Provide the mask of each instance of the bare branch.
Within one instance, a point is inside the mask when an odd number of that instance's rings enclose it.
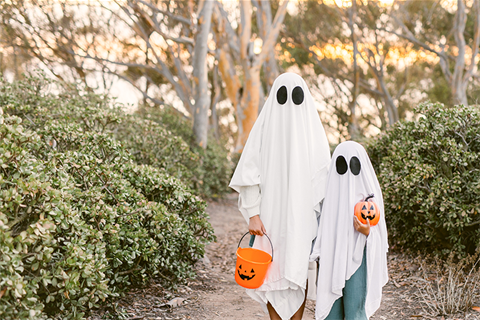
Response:
[[[436,54],[440,59],[440,65],[445,76],[449,82],[452,76],[449,67],[449,60],[455,61],[455,58],[447,54],[444,47],[439,51],[435,49],[431,46],[417,39],[413,33],[408,29],[401,19],[393,14],[388,15],[396,22],[403,32],[404,33],[399,33],[388,29],[383,27],[378,29],[394,35],[400,38],[407,40],[427,51]],[[401,4],[399,8],[404,8]]]
[[[230,49],[232,50],[235,55],[239,56],[240,52],[240,41],[235,31],[232,27],[230,22],[228,18],[228,15],[219,1],[216,1],[216,6],[214,10],[219,12],[218,18],[220,21],[220,16],[223,18],[222,29],[224,31],[227,33],[226,37],[229,44]]]
[[[157,20],[152,19],[146,12],[137,7],[132,8],[146,21],[148,22],[148,23],[151,28],[165,39],[168,39],[173,41],[177,43],[188,44],[193,45],[195,41],[191,38],[183,37],[175,37],[167,34],[162,31],[159,24]]]
[[[169,17],[173,19],[183,23],[189,26],[191,26],[191,22],[190,19],[183,17],[175,15],[173,13],[159,9],[159,8],[153,5],[152,4],[142,0],[135,0],[138,2],[150,8],[152,11],[160,13]]]
[[[475,8],[475,15],[474,32],[472,48],[472,55],[469,67],[466,72],[463,79],[464,83],[468,82],[471,77],[472,77],[476,62],[475,60],[479,53],[480,45],[480,0],[474,0],[474,2],[472,8]]]
[[[399,100],[401,96],[402,96],[405,91],[408,81],[408,68],[405,64],[404,74],[405,80],[402,84],[397,93],[395,97],[396,100]]]
[[[193,111],[193,107],[191,102],[188,97],[191,97],[192,92],[192,88],[190,83],[184,71],[182,64],[180,60],[173,50],[172,46],[168,46],[169,50],[172,57],[173,57],[175,68],[177,72],[178,81],[174,82],[181,88],[181,92],[177,92],[177,93],[184,103],[185,107],[191,115]],[[183,96],[180,95],[183,94]]]
[[[276,41],[281,27],[286,13],[286,8],[288,4],[288,0],[284,0],[282,4],[278,9],[275,16],[272,24],[268,31],[267,30],[268,38],[264,40],[263,47],[261,53],[255,58],[254,66],[259,68],[265,60],[269,50],[274,49],[274,45]]]
[[[155,104],[159,105],[163,105],[166,103],[162,100],[160,100],[148,95],[148,93],[143,90],[134,82],[129,78],[115,71],[111,71],[110,69],[106,68],[105,72],[109,74],[114,75],[123,80],[126,81],[132,85],[137,91],[141,93],[143,97],[151,101]]]
[[[240,58],[245,67],[249,66],[250,62],[248,58],[248,48],[250,44],[251,30],[251,17],[250,19],[251,11],[251,4],[250,0],[246,1],[240,1],[241,22],[239,27],[240,33],[239,31],[240,37]]]
[[[466,18],[465,5],[463,0],[457,0],[457,8],[454,25],[452,29],[457,46],[458,50],[458,54],[456,58],[456,61],[452,78],[453,89],[454,91],[458,90],[458,86],[463,84],[462,81],[465,64],[465,59],[466,43],[465,39],[464,34],[466,23]]]

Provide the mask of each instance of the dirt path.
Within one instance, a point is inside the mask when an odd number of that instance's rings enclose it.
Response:
[[[192,319],[198,320],[203,319],[270,319],[262,310],[258,303],[254,302],[234,280],[235,258],[235,253],[238,241],[242,234],[247,230],[247,226],[237,207],[237,195],[232,195],[226,199],[216,202],[209,202],[207,210],[210,216],[210,221],[215,230],[218,240],[207,247],[206,258],[199,266],[200,277],[196,281],[202,283],[205,289],[197,292],[195,303],[179,314],[188,315]],[[417,289],[413,284],[418,274],[418,265],[414,264],[406,257],[400,254],[390,253],[388,258],[390,281],[384,288],[381,307],[370,319],[375,320],[433,319],[437,320],[458,319],[472,320],[480,318],[477,314],[470,313],[462,316],[448,318],[444,317],[432,317],[425,315],[415,295]],[[307,301],[307,305],[304,320],[314,320],[314,301]]]
[[[262,310],[258,303],[254,302],[234,280],[235,258],[235,253],[238,241],[241,235],[246,232],[247,226],[237,207],[237,197],[233,195],[228,198],[219,202],[210,202],[207,209],[210,216],[210,222],[214,228],[218,241],[209,245],[206,253],[207,259],[198,266],[201,277],[200,281],[207,283],[211,286],[210,290],[198,293],[198,299],[196,304],[200,307],[199,314],[191,315],[193,319],[270,319]],[[398,291],[393,283],[392,288],[388,287],[385,291],[383,306],[372,319],[376,320],[395,319],[408,319],[416,311],[405,312],[406,305],[412,300],[407,298],[404,302],[399,303],[393,296],[394,292]],[[308,299],[304,320],[313,320],[315,303]],[[404,291],[408,296],[408,289],[400,288]],[[396,284],[401,287],[405,284],[399,280],[401,284]]]
[[[216,202],[209,202],[207,210],[210,216],[210,222],[214,228],[217,238],[217,242],[209,244],[206,249],[206,256],[197,265],[197,278],[180,287],[174,292],[166,291],[160,286],[153,283],[147,287],[131,291],[123,298],[116,302],[113,308],[115,312],[102,310],[98,310],[97,314],[88,320],[117,319],[171,320],[175,319],[208,320],[230,319],[235,320],[251,319],[268,320],[268,316],[263,312],[258,303],[254,302],[234,280],[235,256],[238,241],[242,234],[246,232],[247,226],[237,207],[237,195],[232,195],[227,198]],[[413,284],[418,281],[419,267],[406,256],[395,253],[388,253],[388,263],[390,282],[384,287],[381,308],[369,319],[374,320],[403,320],[410,319],[445,320],[480,320],[480,313],[473,311],[466,314],[449,317],[433,317],[424,313],[415,294],[418,288]],[[307,300],[307,305],[303,320],[313,320],[315,303]]]
[[[218,241],[207,246],[206,257],[199,265],[199,278],[193,283],[202,284],[206,290],[197,292],[196,303],[187,308],[190,312],[182,313],[195,320],[206,319],[249,319],[268,320],[269,318],[262,310],[259,304],[254,301],[246,294],[245,290],[236,283],[234,279],[235,264],[236,258],[235,254],[238,242],[241,236],[248,230],[245,221],[238,210],[236,196],[232,194],[229,198],[216,202],[209,202],[207,210],[210,216],[210,222],[214,228]],[[306,320],[314,320],[314,302],[309,300],[304,318]]]

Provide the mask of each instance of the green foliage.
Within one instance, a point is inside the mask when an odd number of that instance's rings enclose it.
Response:
[[[61,91],[58,96],[42,94],[52,86],[60,84],[41,78],[30,78],[24,82],[18,82],[13,85],[6,84],[0,99],[0,103],[6,106],[5,111],[27,120],[26,124],[33,130],[44,127],[46,123],[74,123],[78,126],[78,130],[107,134],[121,142],[122,146],[126,148],[138,164],[148,164],[162,169],[180,179],[188,186],[192,188],[195,186],[191,183],[198,165],[198,156],[190,150],[188,146],[181,136],[174,135],[163,126],[157,123],[132,115],[126,114],[121,108],[104,97],[81,91],[74,87]]]
[[[432,86],[426,90],[426,95],[427,93],[428,100],[437,102],[442,103],[448,105],[452,103],[453,99],[452,92],[450,87],[447,81],[443,75],[440,65],[436,64],[430,72],[432,79],[435,79],[435,81],[432,81]],[[428,69],[426,68],[422,68],[424,74]]]
[[[42,80],[32,79],[27,82],[13,84],[3,83],[0,92],[0,112],[7,115],[0,115],[0,242],[0,319],[38,319],[49,317],[64,319],[83,319],[89,309],[97,307],[101,301],[116,296],[127,287],[144,283],[149,277],[158,277],[168,287],[194,276],[193,263],[204,255],[204,245],[214,239],[213,230],[207,220],[205,202],[190,192],[180,180],[167,173],[172,172],[180,174],[186,167],[173,165],[180,158],[168,158],[166,166],[159,160],[158,167],[138,164],[127,148],[142,150],[139,142],[133,138],[124,144],[115,139],[126,123],[156,133],[159,144],[174,144],[164,148],[164,154],[174,156],[175,147],[182,156],[190,157],[191,153],[183,140],[170,134],[158,124],[122,114],[118,109],[105,108],[106,101],[97,96],[66,91],[57,96],[42,93]]]
[[[192,182],[195,178],[195,171],[199,165],[198,160],[199,156],[190,151],[189,147],[185,141],[179,136],[171,133],[163,126],[153,121],[145,120],[133,115],[130,115],[125,117],[119,126],[115,129],[114,136],[130,151],[136,163],[148,165],[163,169],[168,173],[178,178],[186,185],[193,190],[198,191]]]
[[[181,137],[190,147],[191,152],[198,155],[196,167],[192,168],[193,176],[190,177],[191,187],[205,197],[219,197],[230,191],[228,187],[229,181],[231,177],[233,165],[228,159],[228,152],[223,141],[215,139],[212,135],[209,136],[207,148],[203,149],[197,145],[191,128],[192,124],[184,117],[178,113],[168,108],[161,109],[148,107],[144,106],[138,110],[138,114],[144,118],[155,122],[163,126],[175,135]]]
[[[386,216],[390,241],[403,248],[431,252],[444,257],[452,250],[460,256],[473,253],[480,244],[480,204],[480,113],[477,108],[460,106],[447,108],[440,104],[423,104],[414,111],[421,115],[417,121],[406,122],[401,121],[368,145],[367,149],[375,169],[384,194]]]
[[[0,142],[0,165],[2,169],[0,177],[0,208],[3,231],[1,245],[3,253],[0,263],[4,264],[2,271],[2,285],[4,296],[1,301],[0,310],[3,319],[37,319],[43,315],[42,310],[46,311],[54,309],[59,311],[65,319],[81,318],[86,307],[93,307],[110,294],[105,276],[107,265],[105,244],[100,241],[98,232],[81,219],[78,211],[73,205],[74,199],[70,191],[75,189],[72,179],[64,172],[59,172],[53,163],[37,158],[30,150],[41,146],[42,142],[39,136],[23,128],[19,117],[0,116]]]

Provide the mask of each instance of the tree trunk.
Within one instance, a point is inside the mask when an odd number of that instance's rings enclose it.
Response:
[[[267,87],[271,86],[278,73],[274,55],[276,41],[285,16],[288,0],[284,0],[280,5],[272,22],[270,11],[271,2],[263,1],[241,0],[239,4],[240,19],[237,31],[232,27],[227,14],[221,7],[221,3],[217,1],[218,7],[215,11],[216,28],[222,43],[218,44],[219,54],[219,70],[226,87],[226,94],[234,106],[237,119],[238,133],[236,144],[236,152],[242,151],[252,127],[256,120],[265,95],[260,78],[260,71],[263,66],[268,66],[264,71],[268,74]],[[255,54],[253,50],[252,31],[252,2],[254,2],[257,12],[257,24],[263,43],[261,53]],[[226,34],[225,38],[221,36],[223,30]]]
[[[194,96],[195,102],[193,116],[193,129],[197,144],[206,149],[208,136],[208,128],[209,118],[208,113],[210,106],[210,98],[208,92],[208,72],[206,60],[207,60],[208,46],[208,36],[210,32],[211,22],[211,18],[213,9],[214,1],[205,1],[202,9],[198,17],[198,32],[195,41],[195,45],[193,57],[193,80]]]
[[[266,100],[266,94],[264,89],[263,86],[260,86],[259,91],[259,100],[258,111],[258,115],[260,114],[263,108],[264,104]],[[268,93],[270,90],[270,89],[268,89]],[[269,88],[271,88],[271,86],[269,86]],[[268,82],[267,84],[267,86],[268,86]],[[268,79],[266,80],[268,81]]]
[[[260,70],[256,69],[250,69],[245,75],[245,81],[242,98],[241,97],[240,105],[237,109],[238,136],[236,148],[236,152],[241,152],[248,138],[250,132],[257,118],[259,106],[261,85],[260,76]]]
[[[396,123],[399,119],[398,110],[390,94],[382,77],[381,80],[381,88],[383,92],[384,96],[383,95],[384,100],[384,104],[386,108],[389,121],[389,124],[392,125]]]
[[[455,18],[455,25],[453,31],[454,36],[456,44],[458,49],[458,53],[452,77],[452,84],[451,82],[452,93],[455,105],[460,104],[466,105],[468,104],[467,100],[466,87],[463,80],[463,75],[465,67],[465,62],[466,44],[464,36],[465,29],[466,23],[466,9],[463,0],[457,0],[457,10]]]
[[[211,108],[210,125],[213,131],[215,137],[218,141],[220,137],[219,130],[219,124],[217,112],[217,105],[221,95],[221,85],[218,74],[219,72],[218,64],[216,64],[213,71],[212,87],[211,94]],[[217,59],[218,61],[218,56]]]
[[[473,39],[471,47],[470,62],[468,66],[466,62],[467,44],[464,36],[467,23],[467,14],[465,0],[457,0],[457,11],[456,9],[454,24],[451,31],[454,37],[454,43],[447,42],[446,47],[457,48],[456,56],[454,59],[453,73],[451,70],[448,54],[444,51],[445,47],[444,45],[440,51],[428,44],[416,39],[412,32],[407,28],[405,22],[397,18],[395,19],[403,31],[403,33],[390,32],[409,41],[427,51],[437,55],[440,59],[440,65],[444,76],[452,93],[454,104],[468,104],[467,95],[467,89],[474,72],[478,72],[476,66],[476,58],[479,52],[480,34],[480,4],[479,0],[474,0],[469,14],[473,16],[475,20],[473,28]]]
[[[240,35],[240,56],[245,75],[245,80],[243,88],[243,95],[238,109],[237,107],[237,121],[239,129],[236,147],[236,152],[242,152],[250,132],[258,116],[259,105],[261,95],[260,90],[263,90],[260,78],[260,72],[262,66],[271,52],[275,50],[275,44],[282,24],[285,16],[288,0],[284,0],[278,9],[272,23],[264,23],[263,26],[266,27],[265,38],[263,38],[263,44],[261,52],[256,56],[253,52],[253,43],[250,42],[251,32],[251,5],[250,1],[241,1],[241,13],[242,23]]]
[[[355,35],[355,29],[356,7],[356,0],[352,0],[352,5],[349,16],[349,25],[351,34],[351,38],[353,46],[353,81],[352,98],[349,104],[350,114],[348,128],[350,139],[354,140],[359,137],[359,129],[356,112],[357,100],[358,94],[359,92],[358,81],[357,58],[358,49],[357,48],[357,43]]]
[[[277,62],[275,58],[275,50],[269,50],[269,51],[263,66],[263,70],[266,78],[267,92],[269,92],[273,84],[274,80],[278,77],[279,73]],[[260,3],[262,10],[261,18],[263,22],[261,32],[263,42],[265,42],[268,37],[268,32],[270,31],[272,23],[272,16],[270,4],[268,1],[260,1]],[[261,103],[260,107],[261,109],[262,105]]]

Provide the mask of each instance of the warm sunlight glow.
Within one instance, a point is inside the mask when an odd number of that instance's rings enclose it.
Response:
[[[259,54],[261,53],[263,44],[263,40],[260,38],[256,38],[254,41],[254,52],[255,54]]]
[[[380,0],[380,4],[383,6],[392,6],[394,2],[394,0]]]
[[[335,5],[339,7],[351,7],[352,3],[352,0],[323,0],[323,2],[327,5]],[[392,6],[394,2],[394,0],[375,0],[379,5],[385,7]],[[371,0],[361,0],[362,4],[367,4],[368,1],[373,1]]]
[[[321,59],[340,59],[347,63],[352,60],[352,47],[348,45],[341,44],[337,45],[328,44],[321,48],[314,46],[310,47],[310,51],[311,50]]]
[[[342,8],[351,7],[352,3],[352,0],[323,0],[323,3],[327,5],[342,7]],[[457,0],[441,0],[440,5],[444,8],[446,8],[449,12],[453,13],[457,8]],[[388,7],[394,4],[395,0],[356,0],[362,2],[365,6],[369,2],[377,2],[380,6],[384,7]],[[472,0],[467,0],[466,3],[467,7],[472,7]],[[292,0],[296,3],[302,0]]]
[[[50,4],[57,3],[62,4],[77,5],[81,5],[104,4],[108,4],[115,3],[120,4],[122,5],[127,3],[127,1],[125,0],[114,1],[110,0],[43,0],[39,1],[35,1],[36,4],[41,3],[46,3]]]
[[[455,12],[457,9],[457,0],[442,0],[440,3],[441,6],[446,9],[451,13]]]
[[[431,63],[438,63],[440,58],[432,53],[421,50],[414,50],[412,46],[405,47],[390,47],[386,59],[385,63],[396,63],[398,67],[402,69],[406,66],[411,65],[417,61],[421,60]],[[353,62],[353,48],[351,45],[337,44],[338,45],[328,44],[321,48],[314,46],[310,47],[310,50],[314,52],[318,57],[320,59],[327,59],[331,60],[340,59],[347,65],[351,65]],[[376,52],[373,45],[358,44],[358,49],[360,53],[364,53],[368,49],[372,50],[372,52]],[[366,65],[362,58],[359,55],[356,60],[361,67]],[[379,59],[379,55],[376,55],[375,59]],[[380,54],[385,54],[380,49]]]

